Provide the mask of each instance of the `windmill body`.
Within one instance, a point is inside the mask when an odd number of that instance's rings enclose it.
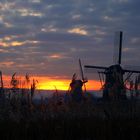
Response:
[[[105,70],[105,83],[103,89],[103,97],[106,99],[113,98],[117,99],[122,98],[126,98],[125,90],[124,81],[123,83],[123,78],[124,72],[120,65],[113,65],[111,66]]]
[[[97,69],[97,71],[102,71],[101,74],[102,72],[105,76],[105,79],[103,87],[103,98],[106,99],[126,99],[126,91],[124,79],[124,74],[126,73],[130,73],[127,75],[134,73],[140,73],[140,70],[131,69],[131,70],[127,68],[128,69],[122,68],[121,63],[122,46],[122,34],[123,36],[122,32],[119,32],[119,45],[118,45],[116,50],[118,51],[114,53],[118,54],[116,55],[114,61],[115,59],[114,65],[108,66],[110,67],[98,66],[93,66],[85,65],[85,68],[88,69]]]

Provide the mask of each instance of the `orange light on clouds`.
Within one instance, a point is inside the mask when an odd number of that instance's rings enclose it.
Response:
[[[24,44],[24,42],[21,42],[15,41],[10,43],[12,44],[10,45],[15,46],[20,46]]]
[[[68,90],[69,84],[69,80],[60,80],[62,81],[58,80],[50,80],[49,82],[49,80],[45,82],[40,82],[38,88],[41,89],[56,90],[54,89],[63,90]]]
[[[53,90],[56,88],[59,90],[68,90],[71,80],[67,79],[56,79],[52,78],[52,79],[49,77],[35,77],[39,82],[38,87],[39,89],[43,89],[46,90],[44,89]],[[89,80],[86,84],[87,90],[99,90],[101,87],[100,81],[93,80]]]
[[[101,85],[100,81],[94,80],[89,80],[86,84],[87,90],[100,90],[101,89]]]
[[[12,47],[10,46],[15,47],[20,46],[26,43],[24,42],[15,41],[13,42],[6,42],[2,41],[4,42],[0,42],[0,45],[3,47]]]
[[[5,62],[0,62],[0,65],[3,66],[9,67],[10,66],[14,64],[14,62],[12,61],[3,61]]]
[[[75,28],[68,30],[69,33],[73,33],[83,35],[88,35],[88,32],[85,30],[81,28]]]
[[[49,56],[51,58],[58,58],[56,59],[62,58],[62,56],[58,54],[54,54]]]
[[[44,76],[35,76],[31,78],[31,82],[33,78],[38,81],[37,85],[37,89],[48,90],[56,90],[54,89],[63,90],[68,90],[69,88],[69,84],[70,86],[71,78],[70,80],[68,79],[60,79],[60,80],[56,78]],[[87,91],[88,90],[99,90],[101,87],[101,85],[99,81],[93,80],[89,80],[86,84]],[[10,84],[11,76],[8,76],[4,75],[3,78],[4,82],[4,86],[6,87],[10,87]],[[24,78],[24,76],[20,76],[16,75],[22,80],[26,80]]]
[[[47,78],[43,77],[42,78],[38,78],[39,83],[38,87],[39,89],[43,89],[54,90],[55,88],[55,87],[59,90],[68,90],[71,80],[65,79],[57,80],[59,79],[50,79],[49,77],[49,79],[46,77]],[[99,90],[101,88],[101,84],[100,81],[90,80],[86,83],[86,86],[87,90]]]

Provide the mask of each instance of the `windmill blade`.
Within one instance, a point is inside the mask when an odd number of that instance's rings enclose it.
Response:
[[[76,80],[77,76],[77,74],[75,72],[72,77],[72,80]]]
[[[101,73],[105,73],[105,69],[104,72],[102,69],[102,71],[98,69],[94,69],[84,68],[84,72],[87,73],[96,73],[94,74]]]
[[[99,73],[104,73],[104,72],[107,68],[108,67],[97,66],[93,66],[85,65],[84,67],[84,71],[87,73],[96,73],[101,72]]]
[[[132,72],[128,72],[128,73],[124,81],[125,84],[128,80],[130,80],[131,77],[133,73]]]
[[[88,81],[86,80],[85,79],[84,74],[81,62],[80,58],[79,61],[79,63],[81,75],[84,87],[85,94],[86,92],[86,84],[84,84]]]
[[[94,66],[86,65],[83,67],[87,68],[91,69],[89,68],[96,69],[105,69],[103,70],[107,69],[107,67],[99,66]]]
[[[101,74],[103,73],[98,72],[101,85],[102,88],[103,86],[103,80],[105,79],[102,79],[102,75]]]
[[[84,74],[81,62],[80,58],[79,60],[79,64],[81,76],[81,77],[84,82],[85,77],[84,79]]]
[[[123,68],[125,72],[140,73],[140,66],[136,66],[124,65]]]
[[[138,71],[140,71],[140,66],[136,66],[128,65],[123,65],[122,67],[125,69],[133,70]]]
[[[140,71],[134,70],[130,70],[124,69],[124,72],[129,72],[136,73],[140,73]]]
[[[122,41],[123,33],[124,32],[120,31],[115,33],[114,46],[114,51],[113,60],[114,64],[121,64],[122,48]]]

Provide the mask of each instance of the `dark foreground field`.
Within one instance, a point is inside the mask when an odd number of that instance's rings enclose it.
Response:
[[[139,135],[140,131],[140,106],[139,101],[122,101],[104,102],[100,101],[95,103],[90,101],[84,101],[80,103],[71,102],[67,103],[54,101],[50,101],[47,105],[42,103],[37,106],[29,104],[23,104],[18,100],[14,101],[6,101],[0,104],[0,140],[37,140],[35,139],[42,140],[64,140],[62,139],[69,140],[99,140],[97,139],[106,140],[117,140],[124,139],[138,140],[140,139]]]
[[[33,122],[24,122],[24,121],[19,123],[11,122],[1,122],[0,125],[0,129],[1,135],[0,139],[8,140],[12,139],[13,140],[33,140],[31,139],[46,140],[48,139],[53,140],[59,140],[57,139],[64,140],[62,139],[69,140],[74,140],[72,139],[81,140],[95,140],[99,139],[104,140],[112,140],[127,139],[136,140],[140,138],[139,136],[140,130],[140,120],[108,120],[110,121],[95,120],[92,118],[83,119],[63,120],[61,118],[57,120],[52,120]]]

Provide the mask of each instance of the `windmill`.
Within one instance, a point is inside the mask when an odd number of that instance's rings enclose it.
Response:
[[[126,98],[126,94],[125,81],[129,79],[133,73],[140,73],[140,68],[139,70],[134,67],[129,67],[125,66],[123,68],[121,64],[122,50],[122,41],[123,33],[121,30],[119,33],[119,43],[118,41],[119,45],[117,46],[115,46],[114,64],[108,67],[102,66],[96,66],[84,65],[85,69],[97,69],[95,70],[99,71],[99,75],[101,72],[105,77],[103,89],[103,97],[104,99],[108,99],[112,98],[119,99]],[[127,74],[127,76],[124,80],[124,74]]]

